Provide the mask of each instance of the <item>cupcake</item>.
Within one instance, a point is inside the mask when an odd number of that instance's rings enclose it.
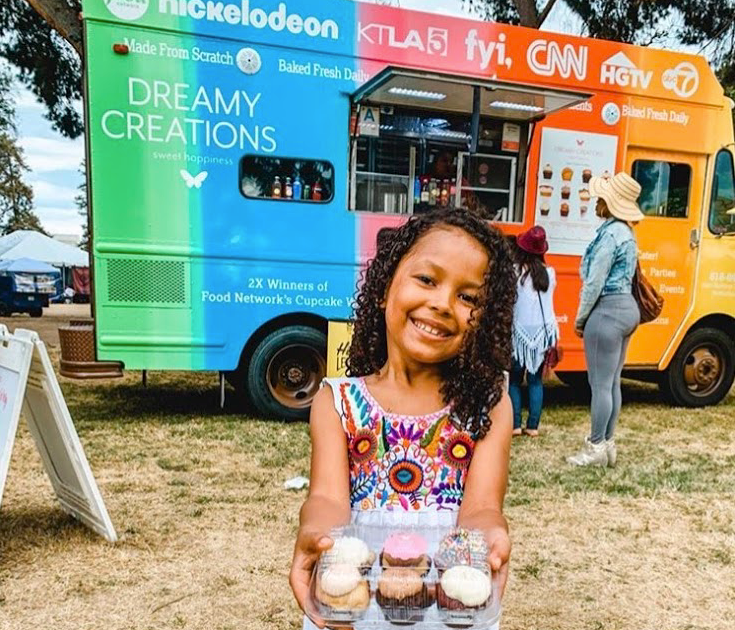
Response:
[[[438,610],[461,611],[481,610],[487,606],[492,592],[492,587],[489,573],[485,567],[481,568],[473,566],[457,565],[444,571],[437,585],[436,592]]]
[[[319,613],[328,618],[348,614],[352,620],[361,617],[367,609],[370,601],[370,594],[368,582],[355,566],[348,564],[329,564],[318,572],[314,593],[315,599],[322,605]]]
[[[564,185],[561,190],[561,198],[564,199],[568,199],[570,198],[571,190],[569,186],[568,185]]]
[[[553,169],[551,165],[552,164],[547,163],[544,167],[542,172],[544,179],[551,179],[553,174]]]
[[[431,557],[427,554],[428,544],[426,539],[415,533],[393,533],[386,539],[380,557],[381,566],[385,569],[394,568],[408,568],[414,570],[418,575],[423,576],[427,574],[431,567]]]
[[[432,603],[424,578],[414,569],[406,567],[386,568],[379,578],[375,595],[376,601],[389,621],[407,623],[413,623],[423,621],[424,612]]]
[[[573,171],[574,170],[569,167],[565,167],[562,171],[562,180],[567,181],[571,181],[571,180],[573,176]]]
[[[546,185],[542,185],[540,186],[539,187],[539,194],[543,197],[550,197],[553,193],[554,188],[552,186]]]
[[[469,565],[480,562],[485,563],[487,559],[488,548],[484,537],[481,532],[457,528],[449,532],[440,542],[434,557],[434,562],[439,572],[456,565]]]
[[[327,563],[331,565],[337,565],[342,564],[352,566],[356,568],[364,575],[368,574],[375,560],[375,553],[370,550],[365,542],[359,538],[347,536],[343,536],[335,538],[333,546],[325,554]]]
[[[550,211],[550,207],[548,202],[544,201],[541,205],[540,210],[540,214],[543,216],[548,216]]]
[[[567,217],[569,214],[569,205],[566,203],[562,203],[560,207],[560,213],[562,217]]]
[[[587,168],[582,171],[582,179],[583,183],[588,183],[590,180],[592,176],[592,171],[588,168]]]
[[[579,190],[579,196],[580,200],[584,202],[588,202],[590,200],[591,196],[589,191],[587,188],[583,188]]]

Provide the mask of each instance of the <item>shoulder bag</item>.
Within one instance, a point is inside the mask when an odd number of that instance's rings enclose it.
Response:
[[[664,298],[657,292],[649,281],[642,273],[639,260],[637,262],[632,284],[632,294],[638,306],[640,313],[640,324],[651,322],[661,314],[664,302]]]
[[[544,312],[540,292],[537,291],[542,318],[545,339],[546,341],[546,350],[544,356],[543,369],[542,376],[548,376],[558,364],[562,357],[562,348],[557,344],[552,346],[546,331],[547,331]]]

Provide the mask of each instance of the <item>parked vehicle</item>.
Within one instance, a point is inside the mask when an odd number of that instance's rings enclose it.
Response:
[[[660,318],[635,332],[628,354],[627,375],[657,381],[673,403],[694,406],[718,403],[731,388],[735,366],[735,180],[731,105],[704,57],[343,0],[294,0],[125,2],[84,0],[87,154],[90,181],[96,358],[123,361],[128,369],[227,370],[232,384],[248,394],[262,415],[303,418],[325,372],[341,369],[349,340],[346,325],[360,268],[372,255],[377,231],[439,204],[477,211],[510,235],[542,224],[550,242],[549,263],[557,269],[556,305],[565,357],[557,369],[565,380],[585,378],[583,346],[572,330],[578,300],[580,257],[599,224],[587,184],[591,176],[626,170],[642,184],[641,206],[647,217],[637,229],[642,268],[666,301]]]
[[[28,313],[33,317],[41,317],[43,313],[43,308],[48,306],[50,298],[61,292],[61,274],[59,270],[52,266],[42,262],[28,259],[0,261],[0,315],[8,316],[15,312]]]

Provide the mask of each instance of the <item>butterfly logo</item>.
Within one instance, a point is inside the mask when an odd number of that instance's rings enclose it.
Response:
[[[198,189],[201,188],[202,184],[208,176],[208,171],[203,171],[194,176],[192,176],[186,169],[181,169],[180,174],[189,189],[193,187]]]
[[[576,140],[577,145],[579,146],[583,146],[584,144],[584,140]]]

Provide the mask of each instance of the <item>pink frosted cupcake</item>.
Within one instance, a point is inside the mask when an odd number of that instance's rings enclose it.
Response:
[[[394,533],[389,536],[384,543],[380,558],[382,568],[399,568],[399,567],[412,569],[422,576],[427,574],[431,567],[431,559],[427,552],[428,546],[426,539],[416,533]]]

